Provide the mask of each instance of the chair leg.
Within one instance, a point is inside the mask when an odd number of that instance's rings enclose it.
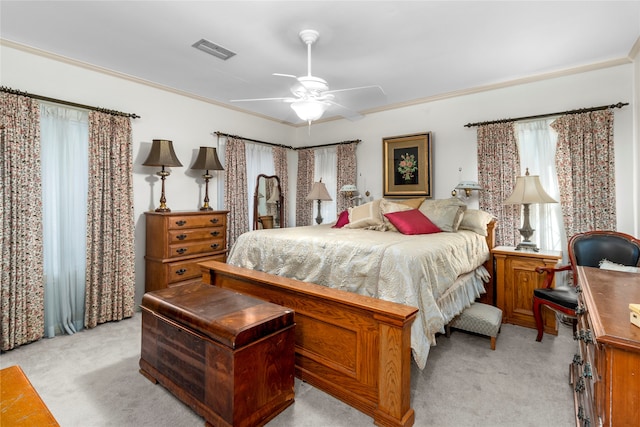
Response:
[[[542,340],[544,329],[541,310],[542,310],[542,306],[539,300],[534,298],[533,305],[533,310],[537,331],[537,336],[536,341],[540,342]]]

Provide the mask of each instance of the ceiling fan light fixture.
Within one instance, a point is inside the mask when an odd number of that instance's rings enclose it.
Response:
[[[295,112],[300,119],[309,122],[317,120],[321,118],[324,113],[330,105],[329,103],[317,100],[300,100],[292,103],[291,107]]]

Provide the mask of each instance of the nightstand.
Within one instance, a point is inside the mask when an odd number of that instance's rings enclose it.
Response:
[[[496,286],[496,306],[503,310],[503,323],[508,323],[536,329],[534,315],[532,309],[533,290],[543,287],[545,275],[535,272],[536,267],[555,267],[562,257],[562,251],[543,251],[535,252],[531,251],[517,250],[513,247],[499,246],[492,250],[495,264]],[[543,310],[544,333],[557,335],[557,327],[554,313],[549,310]]]

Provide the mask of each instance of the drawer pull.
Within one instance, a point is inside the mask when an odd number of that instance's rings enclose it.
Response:
[[[187,272],[187,270],[183,268],[176,270],[176,274],[181,275],[182,275]]]
[[[187,250],[186,248],[185,248],[180,248],[175,251],[179,254],[183,254],[188,251]]]
[[[584,392],[585,388],[584,378],[582,377],[580,377],[577,382],[574,389],[576,391],[574,392],[580,393]]]
[[[574,355],[572,363],[575,365],[581,365],[583,364],[583,360],[581,356],[581,355],[576,353]]]
[[[185,220],[180,220],[176,221],[176,224],[179,226],[183,226],[187,223],[186,222]]]
[[[214,231],[210,233],[211,235],[215,237],[219,235],[221,233],[218,231]]]
[[[581,315],[585,313],[587,311],[585,307],[581,305],[580,305],[576,308],[575,313],[576,311],[576,315]]]
[[[210,222],[214,224],[216,224],[220,221],[219,220],[218,218],[214,218],[210,219]]]
[[[217,249],[220,245],[217,243],[216,243],[209,246],[213,249]]]
[[[187,235],[183,234],[179,234],[181,235],[177,235],[176,238],[181,241],[186,239],[187,237]]]
[[[583,377],[586,378],[591,379],[592,377],[592,371],[590,363],[587,362],[584,366],[583,369]]]

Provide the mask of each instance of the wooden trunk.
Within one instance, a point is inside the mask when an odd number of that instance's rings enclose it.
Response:
[[[220,288],[232,289],[247,295],[251,295],[295,310],[296,327],[295,348],[296,353],[295,368],[298,377],[374,418],[375,424],[382,426],[408,427],[414,424],[415,415],[411,403],[411,326],[418,310],[408,306],[247,269],[229,265],[214,261],[201,263],[203,271],[203,281]]]
[[[154,382],[158,382],[204,418],[208,426],[250,426],[263,425],[291,404],[294,399],[294,314],[292,310],[235,292],[198,283],[163,289],[145,294],[142,301],[142,346],[140,364],[140,372]]]

